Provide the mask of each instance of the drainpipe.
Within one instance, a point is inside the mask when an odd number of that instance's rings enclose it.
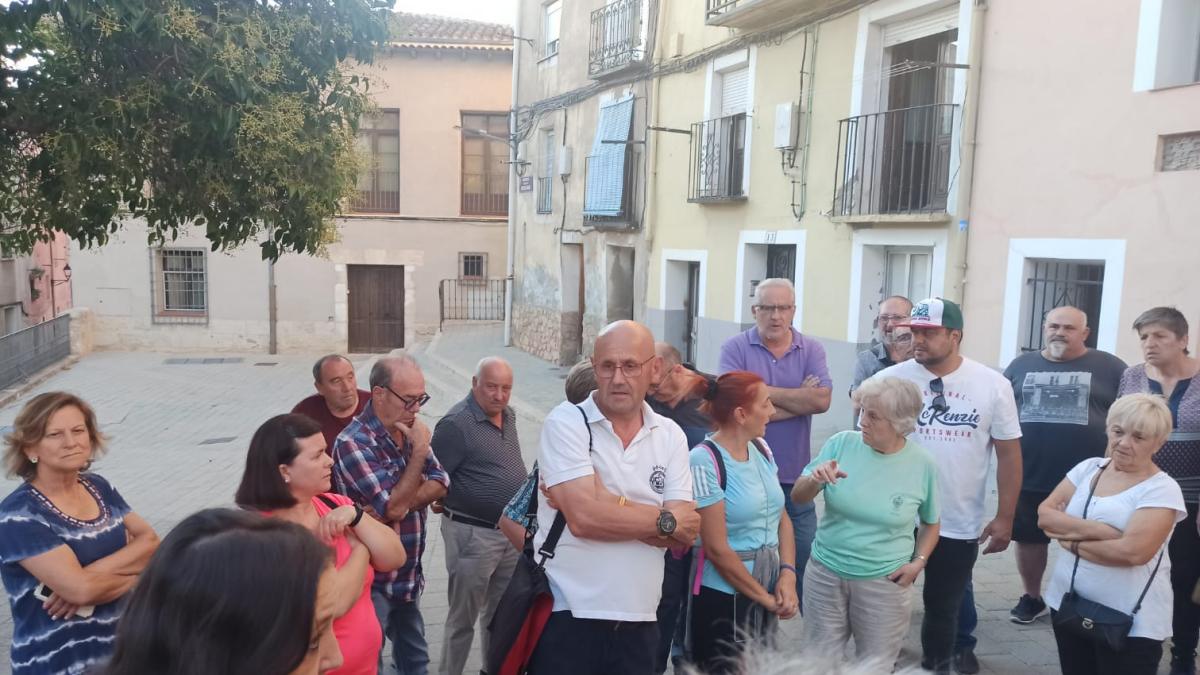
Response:
[[[268,259],[267,263],[268,285],[268,311],[269,333],[269,354],[277,354],[277,302],[275,278],[274,259]],[[273,241],[273,228],[268,230],[268,235]]]
[[[517,4],[513,42],[510,129],[510,172],[507,229],[507,256],[505,289],[504,346],[512,346],[512,315],[515,266],[515,233],[516,207],[519,184],[517,173],[518,149],[519,141],[516,134],[518,118],[517,114],[519,87],[520,59],[520,48],[521,40],[516,37],[520,32],[523,0],[518,0]]]
[[[984,26],[988,0],[973,0],[971,27],[966,90],[965,109],[962,124],[960,178],[956,209],[962,234],[959,245],[962,261],[962,275],[960,298],[962,306],[966,306],[967,277],[967,256],[969,249],[971,206],[974,181],[974,165],[976,152],[980,94],[982,78],[982,60],[984,36]]]

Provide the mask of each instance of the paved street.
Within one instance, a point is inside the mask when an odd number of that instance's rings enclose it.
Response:
[[[267,417],[285,411],[311,391],[311,364],[317,355],[177,355],[112,352],[92,354],[29,393],[61,389],[77,392],[94,405],[111,442],[109,454],[96,464],[95,470],[110,479],[139,513],[148,519],[162,535],[187,514],[203,507],[229,505],[243,467],[244,450],[254,429]],[[430,425],[451,405],[465,395],[475,362],[483,355],[496,352],[511,358],[517,373],[514,399],[520,413],[519,426],[527,464],[534,459],[541,418],[560,399],[565,371],[518,351],[500,348],[499,325],[478,326],[451,326],[427,347],[413,350],[425,367],[431,401],[424,412]],[[976,568],[975,585],[980,614],[978,653],[985,673],[1057,673],[1057,657],[1047,617],[1026,628],[1008,622],[1008,611],[1021,591],[1010,551],[981,560]],[[437,519],[433,517],[425,562],[429,583],[422,603],[434,669],[438,663],[446,608],[446,575]],[[920,614],[917,609],[903,657],[904,666],[916,663]],[[800,621],[785,622],[786,648],[799,648]],[[0,615],[0,645],[10,642],[11,622],[6,604]],[[360,384],[365,386],[372,356],[354,356]],[[0,425],[9,425],[28,395],[0,411]],[[479,672],[478,649],[468,663],[468,672]],[[16,485],[12,480],[0,480],[0,489],[5,495]],[[7,654],[0,669],[7,673]]]

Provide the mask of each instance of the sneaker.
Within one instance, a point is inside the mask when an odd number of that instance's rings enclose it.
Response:
[[[1017,604],[1010,612],[1010,620],[1015,623],[1022,624],[1028,624],[1032,623],[1040,616],[1046,613],[1048,609],[1042,598],[1033,598],[1026,593],[1020,599]]]
[[[974,653],[972,648],[965,648],[956,652],[954,656],[954,667],[957,672],[962,675],[974,675],[980,672],[980,665]]]

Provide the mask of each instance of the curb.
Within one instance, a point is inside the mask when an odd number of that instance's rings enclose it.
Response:
[[[81,358],[77,355],[71,355],[61,361],[45,368],[26,379],[17,386],[0,391],[0,407],[6,406],[23,396],[55,375],[75,365]]]

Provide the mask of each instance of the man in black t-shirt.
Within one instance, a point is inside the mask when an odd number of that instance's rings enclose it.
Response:
[[[711,381],[713,377],[698,371],[689,365],[682,363],[682,357],[678,349],[666,342],[658,342],[655,346],[656,355],[663,361],[662,378],[652,385],[646,400],[654,412],[677,423],[685,433],[690,448],[699,444],[712,429],[711,420],[698,409],[703,397],[692,393],[698,380]]]
[[[1013,540],[1016,544],[1016,558],[1025,593],[1010,613],[1012,622],[1029,624],[1047,610],[1041,594],[1041,583],[1047,562],[1049,538],[1037,526],[1037,509],[1074,466],[1085,459],[1104,455],[1107,443],[1106,418],[1109,408],[1115,399],[1126,364],[1114,355],[1085,346],[1089,333],[1086,314],[1075,307],[1063,306],[1050,311],[1044,319],[1044,348],[1039,352],[1028,352],[1015,358],[1004,372],[1013,387],[1022,429],[1023,481],[1013,526]]]

